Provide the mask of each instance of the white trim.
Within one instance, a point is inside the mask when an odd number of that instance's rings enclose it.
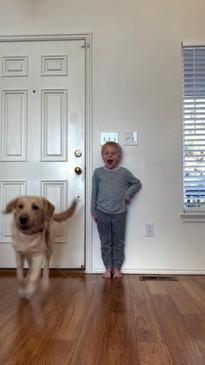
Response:
[[[85,51],[86,53],[86,62],[85,66],[86,72],[85,70],[86,76],[86,128],[85,145],[86,157],[87,155],[86,162],[86,188],[85,192],[86,194],[86,198],[85,217],[88,217],[85,220],[85,226],[86,230],[85,235],[85,240],[86,244],[85,251],[85,265],[86,273],[93,273],[93,262],[92,258],[93,246],[92,225],[91,216],[91,188],[90,190],[92,179],[93,161],[92,156],[93,156],[92,152],[93,144],[92,136],[93,118],[93,106],[92,89],[93,91],[92,82],[92,35],[91,33],[88,40],[89,44],[89,47],[86,47]]]
[[[197,270],[189,269],[155,269],[157,268],[150,269],[146,269],[142,268],[138,269],[126,269],[126,268],[122,270],[123,275],[124,274],[137,274],[141,275],[145,274],[162,275],[164,274],[169,275],[205,275],[205,270],[203,269],[195,269]],[[93,273],[100,274],[104,272],[104,269],[97,268],[93,268]]]
[[[43,34],[17,35],[1,35],[0,38],[0,42],[16,42],[35,41],[51,41],[76,40],[84,40],[88,43],[91,38],[91,33],[82,33],[78,34]]]
[[[185,47],[198,46],[204,46],[205,44],[205,39],[202,40],[202,39],[198,40],[188,40],[190,41],[183,40],[181,43],[181,45]]]
[[[184,223],[204,223],[205,221],[205,214],[203,213],[199,214],[201,213],[196,214],[192,213],[182,213],[184,214],[180,214],[180,216],[182,219]]]
[[[200,46],[198,47],[203,46],[205,45],[205,39],[196,40],[195,38],[195,40],[183,41],[181,43],[182,46],[185,47]]]
[[[203,152],[205,147],[204,136],[204,129],[205,120],[203,114],[203,101],[204,89],[202,84],[204,79],[202,74],[200,74],[200,67],[197,66],[203,64],[205,55],[204,51],[205,47],[198,47],[191,45],[186,48],[184,44],[182,44],[183,72],[183,99],[182,103],[183,111],[182,115],[183,141],[182,145],[183,147],[183,200],[184,206],[182,218],[186,220],[187,219],[199,220],[204,219],[204,213],[205,213],[203,196],[204,192],[203,175],[203,169],[204,165]],[[197,81],[199,77],[201,81],[201,85]]]
[[[87,273],[92,272],[92,228],[90,210],[90,189],[91,183],[92,161],[92,117],[93,113],[92,92],[92,33],[82,33],[78,34],[32,34],[26,35],[22,34],[18,35],[0,35],[0,42],[9,42],[42,41],[62,41],[83,40],[85,43],[85,135],[86,155],[86,159],[85,194],[85,270]]]

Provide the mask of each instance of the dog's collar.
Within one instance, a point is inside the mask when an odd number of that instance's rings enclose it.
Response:
[[[34,235],[38,233],[43,233],[44,229],[42,228],[39,229],[35,231],[31,232],[27,232],[23,230],[18,226],[17,225],[18,230],[22,233],[26,235]]]

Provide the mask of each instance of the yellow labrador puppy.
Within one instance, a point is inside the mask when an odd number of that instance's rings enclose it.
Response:
[[[63,212],[55,214],[54,213],[55,206],[45,198],[33,196],[21,196],[9,202],[5,209],[5,213],[13,213],[12,230],[12,237],[14,250],[16,255],[17,277],[19,284],[19,295],[29,298],[33,295],[37,288],[41,275],[41,269],[43,266],[43,272],[41,280],[42,289],[47,290],[49,283],[49,262],[52,251],[52,246],[55,240],[55,235],[53,222],[60,222],[64,221],[72,216],[75,210],[76,204],[76,200],[74,200],[69,208]],[[26,277],[24,277],[24,261],[26,260],[28,264],[28,271]]]

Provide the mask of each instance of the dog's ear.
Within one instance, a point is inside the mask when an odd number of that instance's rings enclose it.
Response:
[[[55,208],[55,206],[49,201],[45,198],[42,198],[43,203],[45,208],[46,218],[50,219],[52,216],[54,212]]]
[[[16,208],[17,202],[17,198],[9,202],[6,206],[4,211],[2,212],[6,214],[12,213],[15,208]]]

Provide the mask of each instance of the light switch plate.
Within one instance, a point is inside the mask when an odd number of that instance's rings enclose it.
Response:
[[[101,135],[101,145],[105,144],[106,142],[113,141],[118,143],[118,133],[116,132],[102,132]]]
[[[132,131],[128,132],[124,132],[123,135],[123,145],[137,145],[137,131]]]

